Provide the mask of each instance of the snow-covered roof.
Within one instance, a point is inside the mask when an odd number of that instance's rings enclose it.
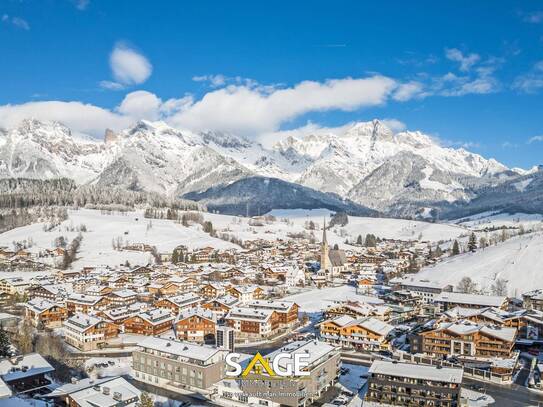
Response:
[[[166,353],[190,360],[197,360],[204,363],[218,353],[223,351],[213,346],[205,345],[198,345],[187,342],[163,338],[157,337],[147,337],[138,344],[140,347]]]
[[[135,406],[142,392],[123,378],[118,376],[101,379],[85,379],[81,380],[76,383],[71,383],[60,386],[52,392],[46,395],[46,397],[54,397],[64,395],[69,395],[72,400],[79,406],[90,407],[110,407],[119,405],[128,406]]]
[[[480,333],[500,339],[504,341],[510,342],[514,341],[518,329],[510,327],[492,326],[480,325],[466,320],[449,323],[442,323],[438,325],[438,330],[446,330],[457,335],[465,335],[480,332]]]
[[[288,311],[296,304],[292,301],[272,300],[252,300],[245,303],[249,307],[258,308],[271,309],[284,312]]]
[[[309,370],[311,370],[313,366],[317,364],[326,357],[331,356],[338,349],[330,344],[322,341],[314,340],[308,341],[298,341],[290,343],[265,356],[272,360],[277,354],[286,353],[293,355],[298,354],[304,354],[309,356],[309,359],[307,359]],[[279,362],[280,366],[284,368],[293,363],[293,358],[284,358]]]
[[[45,312],[46,311],[52,308],[58,304],[54,303],[44,299],[37,297],[26,303],[26,307],[34,312],[39,313]]]
[[[109,294],[111,296],[117,296],[123,298],[128,298],[136,296],[136,293],[133,291],[129,289],[121,289],[123,290],[118,290],[114,291]]]
[[[138,316],[153,325],[160,324],[169,321],[173,321],[175,317],[173,317],[168,309],[160,308],[156,308],[143,312],[139,313]]]
[[[375,360],[369,369],[369,373],[374,374],[381,374],[390,376],[403,377],[426,380],[460,384],[462,381],[463,369],[451,368],[447,368],[443,367],[439,368],[434,366],[409,364],[405,363],[398,363],[387,361]]]
[[[248,320],[267,321],[275,311],[267,309],[257,309],[246,307],[233,307],[225,318],[231,318]]]
[[[187,293],[168,298],[167,299],[173,303],[179,306],[189,304],[195,303],[201,301],[201,297],[198,295],[194,293],[190,292],[191,293]]]
[[[452,303],[461,304],[482,306],[489,307],[499,307],[503,305],[507,298],[504,296],[491,296],[475,294],[471,294],[454,292],[441,292],[438,296],[434,298],[434,302]]]
[[[64,321],[64,325],[68,326],[80,332],[84,332],[97,324],[103,320],[101,318],[91,315],[80,313],[78,313]]]
[[[0,375],[5,382],[16,380],[31,376],[53,372],[54,368],[38,353],[32,353],[12,358],[8,358],[0,360]]]
[[[87,304],[94,304],[101,300],[104,297],[100,296],[97,296],[85,294],[76,293],[72,293],[69,297],[68,300],[72,302]]]

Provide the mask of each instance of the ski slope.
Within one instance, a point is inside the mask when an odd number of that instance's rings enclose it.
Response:
[[[417,277],[425,278],[434,281],[440,281],[455,285],[464,277],[469,277],[477,283],[480,289],[489,290],[493,282],[498,278],[508,280],[508,295],[519,297],[524,292],[543,287],[543,233],[540,232],[513,238],[496,246],[492,246],[474,253],[467,253],[452,257],[434,266],[425,268],[418,273]]]

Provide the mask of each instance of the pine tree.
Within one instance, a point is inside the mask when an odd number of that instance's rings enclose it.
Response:
[[[367,247],[375,247],[377,242],[377,241],[376,237],[372,234],[367,234],[365,240],[364,246]]]
[[[358,235],[356,243],[358,244],[356,245],[362,245],[363,241],[362,240],[362,236],[360,235]]]
[[[138,407],[154,407],[154,403],[153,400],[149,394],[145,392],[142,392],[140,396],[140,400],[137,404]]]
[[[472,252],[475,252],[477,249],[477,240],[476,236],[474,232],[472,232],[469,238],[468,245],[468,250]]]
[[[458,255],[460,253],[458,241],[456,239],[453,244],[452,251],[452,255]]]
[[[10,343],[9,338],[7,332],[2,328],[4,327],[0,327],[0,357],[6,357],[10,355]]]

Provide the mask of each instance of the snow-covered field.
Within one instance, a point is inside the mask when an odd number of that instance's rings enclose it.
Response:
[[[451,222],[455,224],[476,229],[481,229],[504,226],[507,227],[518,227],[522,224],[525,228],[534,226],[535,225],[541,225],[543,221],[543,215],[539,214],[529,214],[519,213],[511,214],[492,212],[484,212],[472,216],[455,220]]]
[[[464,227],[453,225],[385,218],[359,217],[348,216],[348,224],[343,227],[336,226],[328,232],[328,239],[331,244],[343,245],[346,239],[355,241],[358,235],[364,236],[369,233],[384,238],[393,238],[405,240],[416,240],[420,237],[424,240],[436,241],[453,239],[468,232]],[[313,221],[317,228],[314,233],[319,241],[321,236],[323,219],[329,222],[331,211],[324,209],[308,210],[297,209],[293,210],[274,210],[269,213],[277,218],[276,222],[259,227],[252,227],[248,225],[248,220],[243,218],[234,218],[240,220],[242,224],[232,224],[233,217],[222,215],[206,214],[205,218],[210,220],[217,226],[230,228],[239,237],[243,240],[260,238],[265,239],[273,239],[277,237],[285,238],[288,233],[309,232],[305,228],[306,223]],[[288,224],[281,220],[288,219]]]
[[[20,241],[32,238],[34,244],[30,251],[37,252],[52,248],[54,239],[59,236],[65,236],[69,242],[77,236],[78,232],[66,230],[71,226],[76,227],[84,224],[88,231],[82,233],[83,237],[77,261],[72,265],[77,268],[86,265],[115,265],[123,263],[127,260],[132,264],[145,264],[150,261],[150,253],[123,251],[115,251],[112,246],[112,240],[118,237],[122,238],[124,242],[137,243],[144,243],[156,246],[159,252],[170,251],[177,246],[182,244],[192,248],[211,246],[221,249],[239,247],[233,244],[210,236],[202,231],[200,225],[188,228],[169,220],[145,219],[141,211],[107,215],[97,210],[69,210],[69,218],[50,232],[44,231],[42,222],[14,229],[0,235],[0,246],[11,246],[13,241]]]
[[[356,240],[358,235],[364,236],[369,233],[382,238],[392,238],[406,240],[416,240],[420,237],[424,240],[436,241],[453,239],[467,232],[465,228],[456,225],[440,224],[425,222],[386,218],[358,217],[349,216],[349,221],[347,225],[343,227],[337,226],[332,229],[328,237],[331,242],[340,244],[345,241],[345,237],[340,236],[340,230],[343,228],[350,240]],[[312,221],[321,226],[325,215],[328,222],[329,220],[330,211],[323,209],[316,210],[275,210],[269,213],[280,219],[287,218],[297,225],[303,226],[306,221]]]
[[[543,269],[542,265],[543,243],[543,233],[540,232],[513,238],[496,246],[492,246],[474,253],[467,253],[452,257],[432,267],[423,268],[416,276],[435,281],[441,281],[455,285],[465,276],[470,277],[484,290],[490,289],[492,282],[498,278],[507,279],[509,295],[519,296],[524,292],[543,287]]]
[[[328,287],[320,289],[315,288],[285,297],[285,300],[296,302],[299,306],[301,312],[306,312],[310,313],[315,312],[320,312],[324,310],[329,306],[335,303],[349,300],[372,303],[382,303],[383,301],[375,297],[370,297],[362,295],[356,293],[356,287],[344,285],[346,286],[334,287]]]
[[[44,231],[42,222],[14,229],[0,235],[0,246],[12,247],[13,242],[32,239],[34,244],[29,250],[35,253],[53,248],[53,241],[59,236],[64,236],[69,242],[78,235],[76,229],[82,225],[86,226],[78,257],[73,266],[77,268],[86,265],[117,265],[128,261],[132,264],[144,264],[150,261],[150,253],[113,250],[112,241],[121,238],[124,243],[145,243],[157,247],[158,252],[168,252],[180,244],[194,249],[209,246],[219,249],[237,248],[237,245],[210,236],[203,232],[201,225],[196,224],[186,227],[171,220],[145,219],[141,211],[123,213],[105,214],[97,210],[82,209],[69,211],[69,218],[51,231]],[[330,212],[326,210],[283,210],[271,212],[278,219],[260,226],[250,225],[251,219],[217,214],[203,213],[204,219],[211,222],[218,233],[227,233],[243,240],[264,239],[268,240],[285,239],[292,233],[311,232],[306,229],[306,223],[313,221],[317,227],[313,232],[317,240],[321,239],[323,218],[329,219]],[[344,227],[335,227],[328,231],[328,242],[344,246],[345,239],[356,240],[357,236],[371,233],[379,237],[412,240],[419,238],[435,241],[453,239],[468,232],[465,228],[455,225],[439,224],[393,219],[349,217],[349,223]]]

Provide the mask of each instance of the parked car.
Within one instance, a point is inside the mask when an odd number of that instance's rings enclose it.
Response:
[[[478,384],[472,384],[470,387],[470,389],[481,392],[485,391],[487,389],[483,386]]]

